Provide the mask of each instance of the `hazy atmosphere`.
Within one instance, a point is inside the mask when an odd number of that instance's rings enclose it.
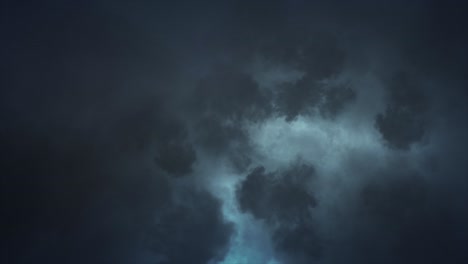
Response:
[[[0,1],[0,227],[0,263],[99,264],[434,264],[466,263],[468,256],[468,5],[462,1],[364,1],[313,1],[297,0],[247,1],[52,0],[46,1]]]

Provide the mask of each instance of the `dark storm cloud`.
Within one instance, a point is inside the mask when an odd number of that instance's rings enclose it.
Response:
[[[328,87],[325,93],[324,100],[320,106],[320,111],[323,116],[329,118],[337,117],[336,116],[343,111],[347,104],[348,104],[356,98],[356,92],[347,84],[335,84],[337,85],[332,85]]]
[[[255,119],[260,118],[269,112],[270,106],[270,102],[267,94],[259,88],[257,84],[252,77],[233,66],[226,66],[220,65],[215,68],[212,73],[200,82],[194,94],[194,107],[204,115],[208,115],[216,119],[238,121],[242,119]]]
[[[272,102],[276,105],[275,111],[290,121],[301,114],[310,114],[311,110],[321,101],[327,101],[323,111],[328,116],[334,116],[343,105],[352,100],[352,96],[341,96],[339,100],[333,99],[340,89],[329,91],[321,82],[335,78],[342,72],[346,59],[346,52],[340,44],[340,40],[333,32],[321,27],[313,25],[311,21],[304,20],[304,17],[292,17],[288,14],[296,10],[302,3],[289,3],[285,1],[274,1],[266,5],[262,3],[249,3],[241,1],[229,4],[223,21],[225,28],[209,27],[217,37],[213,41],[220,41],[214,51],[223,46],[223,52],[220,56],[234,65],[219,67],[207,78],[200,84],[196,94],[202,92],[209,98],[198,98],[199,102],[204,102],[206,107],[211,107],[211,111],[217,111],[226,118],[233,118],[244,117],[250,120],[254,117],[258,121],[271,114]],[[304,73],[304,78],[296,82],[282,85],[276,95],[265,94],[266,90],[259,90],[247,72],[240,71],[235,67],[243,67],[257,56],[270,63],[290,66]]]
[[[388,98],[387,108],[384,113],[377,116],[375,124],[385,141],[392,147],[399,149],[408,149],[412,143],[420,141],[424,135],[425,125],[425,113],[427,110],[427,102],[422,90],[414,80],[405,72],[400,72],[395,74],[387,84]]]
[[[322,97],[323,93],[323,88],[321,84],[317,80],[310,78],[306,76],[294,84],[287,84],[283,89],[279,91],[278,100],[278,106],[280,113],[284,113],[288,122],[292,120],[299,115],[302,114],[306,115],[310,113],[315,106],[319,103]]]
[[[249,140],[246,133],[243,122],[248,121],[257,122],[267,117],[272,113],[271,94],[267,91],[262,90],[250,75],[243,71],[239,66],[231,65],[217,65],[210,73],[197,84],[188,103],[188,115],[193,124],[192,128],[195,142],[201,147],[211,153],[218,155],[228,155],[234,166],[242,171],[250,163],[248,155],[249,149]]]
[[[252,8],[246,17],[238,28],[246,30],[231,31],[235,54],[243,59],[257,53],[267,61],[296,67],[304,72],[303,78],[278,88],[275,104],[280,115],[291,121],[300,115],[309,115],[315,107],[325,117],[336,115],[360,93],[367,93],[370,88],[345,87],[341,90],[331,89],[327,95],[325,81],[355,67],[370,67],[362,71],[381,78],[385,93],[381,113],[373,120],[369,121],[382,137],[382,142],[392,149],[406,150],[418,145],[427,137],[429,142],[440,137],[455,144],[466,145],[466,137],[460,136],[449,139],[450,135],[458,135],[455,131],[466,131],[466,108],[460,106],[466,99],[466,75],[466,51],[461,46],[466,45],[466,18],[462,16],[467,5],[454,2],[442,3],[437,1],[393,2],[357,1],[342,4],[337,1],[305,3],[299,1],[289,4],[279,1],[264,7],[265,15]],[[467,256],[463,249],[466,245],[466,206],[458,207],[459,199],[466,199],[466,181],[460,181],[464,187],[444,187],[466,171],[466,151],[447,145],[435,147],[435,152],[452,153],[447,157],[438,156],[439,162],[445,163],[453,159],[458,160],[442,171],[429,176],[399,164],[397,168],[385,166],[384,171],[370,179],[359,179],[358,175],[367,173],[367,168],[374,166],[363,161],[359,169],[341,172],[359,190],[355,197],[357,204],[338,198],[341,206],[349,205],[345,215],[332,215],[324,221],[332,221],[341,217],[338,227],[330,232],[327,243],[318,243],[316,232],[320,225],[292,225],[312,203],[304,188],[286,184],[285,190],[275,186],[281,183],[281,172],[269,173],[259,168],[252,171],[236,190],[240,209],[266,222],[271,231],[273,246],[286,263],[296,263],[308,258],[307,253],[317,256],[316,244],[323,246],[323,261],[333,263],[462,263]],[[308,27],[338,33],[339,37],[314,37],[313,30],[302,30]],[[449,120],[438,136],[433,132],[436,117]],[[421,157],[405,156],[408,162],[418,168]],[[435,114],[432,109],[445,105],[447,111]],[[393,152],[382,149],[376,155],[386,155]],[[339,246],[334,245],[334,237],[340,237]],[[347,64],[350,56],[357,65]],[[300,35],[309,35],[311,39],[294,37]],[[403,68],[405,73],[392,74]],[[270,222],[277,222],[280,227],[275,226]],[[282,209],[285,203],[289,209]],[[328,175],[318,175],[325,179]],[[417,148],[420,153],[426,150]],[[373,62],[366,65],[366,60]]]
[[[342,109],[345,104],[354,99],[356,93],[348,86],[341,86],[327,87],[326,82],[335,78],[342,72],[346,57],[344,51],[338,46],[338,39],[329,34],[317,32],[304,31],[294,32],[296,34],[303,37],[292,36],[288,38],[289,31],[279,35],[288,36],[283,40],[276,40],[272,42],[276,45],[271,47],[267,46],[263,49],[256,51],[267,60],[292,66],[296,68],[304,73],[304,77],[296,82],[286,84],[281,86],[276,99],[277,109],[279,113],[285,115],[287,121],[291,121],[299,115],[310,115],[314,108],[318,107],[323,115],[327,117],[334,117]]]
[[[195,138],[194,140],[198,146],[210,153],[218,156],[226,154],[235,169],[242,171],[246,169],[251,164],[251,159],[249,156],[251,149],[250,142],[245,130],[239,122],[231,122],[227,123],[208,117],[197,120],[195,125],[193,126]]]
[[[161,40],[122,19],[105,12],[97,6],[83,3],[72,6],[67,4],[33,3],[29,6],[8,5],[6,10],[2,10],[2,30],[4,40],[2,44],[2,79],[1,102],[1,165],[2,237],[1,241],[2,263],[46,262],[51,263],[154,263],[164,259],[164,264],[185,262],[177,252],[181,247],[193,263],[205,263],[212,258],[221,258],[232,230],[222,217],[219,203],[208,193],[193,193],[188,204],[180,204],[173,199],[180,190],[172,184],[173,176],[188,176],[196,157],[184,125],[176,115],[174,95],[168,86],[176,69],[171,52]],[[154,245],[146,239],[157,223],[170,232],[164,235],[152,234],[153,241],[164,241],[164,245]],[[214,232],[202,234],[198,230],[209,226]]]
[[[317,202],[314,196],[309,192],[307,187],[315,176],[315,171],[313,167],[309,165],[300,163],[291,165],[287,170],[270,173],[267,173],[263,167],[256,167],[238,187],[236,193],[240,208],[244,212],[251,213],[253,216],[266,222],[272,233],[273,244],[281,258],[292,260],[296,263],[307,263],[312,259],[316,259],[320,254],[320,241],[314,229],[313,222],[311,215],[313,208],[317,206]]]
[[[206,263],[212,259],[221,260],[225,252],[232,226],[225,224],[219,208],[221,204],[206,192],[188,192],[185,196],[181,204],[176,204],[165,212],[157,216],[154,225],[146,236],[151,246],[157,254],[161,255],[162,259],[161,263],[197,263],[201,264]]]
[[[318,80],[306,76],[293,84],[285,84],[278,93],[277,103],[279,113],[286,115],[286,121],[291,121],[300,115],[311,115],[316,108],[323,118],[334,118],[343,110],[345,106],[355,99],[356,93],[349,85],[341,84],[326,84]]]
[[[237,191],[237,195],[241,210],[251,212],[255,217],[270,221],[288,221],[299,222],[308,217],[308,209],[316,205],[315,197],[308,193],[304,185],[307,184],[314,175],[314,168],[307,165],[299,164],[285,171],[274,173],[266,173],[263,167],[255,168],[242,183]]]
[[[3,1],[0,5],[0,131],[1,263],[218,263],[227,254],[243,255],[243,248],[261,248],[264,261],[273,256],[282,263],[462,263],[467,257],[467,164],[467,54],[466,4],[456,1],[271,1],[267,3],[247,1],[197,3],[99,0],[93,1]],[[253,65],[257,61],[281,70],[274,75],[288,76],[287,68],[301,73],[269,88],[258,80]],[[270,171],[266,163],[274,167],[299,153],[307,162],[294,162],[289,168]],[[241,233],[251,216],[260,222],[244,240]],[[361,79],[374,79],[384,88],[382,101],[376,96],[381,91]],[[277,153],[271,153],[268,143],[251,141],[275,141]],[[248,176],[231,189],[237,180],[250,169]],[[350,167],[343,155],[357,163]],[[237,205],[241,212],[231,212]],[[261,236],[263,226],[268,234]],[[373,140],[376,133],[382,140]],[[237,222],[227,223],[225,217]]]

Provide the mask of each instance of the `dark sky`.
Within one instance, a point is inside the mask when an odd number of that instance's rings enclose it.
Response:
[[[0,246],[0,263],[139,264],[346,264],[356,263],[405,264],[467,263],[468,253],[468,5],[461,1],[299,1],[142,1],[104,0],[90,1],[0,1]]]

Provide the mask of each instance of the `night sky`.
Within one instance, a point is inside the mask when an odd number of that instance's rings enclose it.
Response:
[[[387,1],[307,1],[303,0],[231,1],[68,0],[32,1],[0,1],[0,264],[284,264],[455,264],[468,262],[468,5],[462,1],[401,0]]]

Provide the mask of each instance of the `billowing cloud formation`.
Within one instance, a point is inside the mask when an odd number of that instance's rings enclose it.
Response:
[[[242,210],[250,212],[257,218],[274,222],[286,220],[284,221],[300,222],[307,218],[309,209],[315,207],[316,203],[315,198],[310,194],[308,194],[303,184],[307,183],[308,179],[314,175],[314,168],[306,165],[298,165],[279,175],[275,174],[267,174],[262,166],[253,170],[247,177],[238,190],[239,205]]]
[[[313,228],[312,211],[317,204],[316,198],[308,191],[307,187],[315,173],[313,166],[302,164],[296,164],[289,168],[285,171],[273,173],[266,173],[263,167],[255,168],[240,185],[236,192],[240,208],[242,211],[251,213],[254,217],[266,221],[267,225],[271,230],[274,247],[279,251],[279,254],[286,254],[286,258],[301,262],[307,263],[315,259],[320,253],[320,244]]]
[[[0,9],[0,125],[1,263],[198,263],[221,264],[462,263],[468,258],[467,201],[468,180],[467,57],[466,4],[456,1],[290,1],[276,0],[265,3],[246,1],[170,2],[132,1],[5,1]]]
[[[427,107],[425,99],[420,87],[415,87],[416,84],[412,83],[409,76],[401,72],[394,75],[389,84],[389,102],[384,114],[379,114],[376,119],[376,126],[389,145],[396,148],[406,149],[414,142],[420,141],[424,134],[425,113]]]

